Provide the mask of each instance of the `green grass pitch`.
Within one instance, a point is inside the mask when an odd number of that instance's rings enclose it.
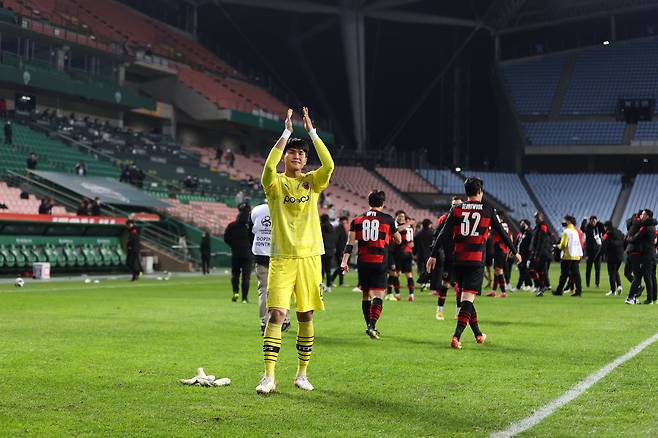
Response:
[[[22,290],[9,285],[0,286],[0,436],[335,436],[485,436],[523,418],[658,331],[658,306],[624,306],[622,297],[604,297],[606,289],[586,289],[582,298],[546,296],[540,299],[527,292],[512,293],[509,299],[480,298],[476,301],[481,327],[489,336],[485,345],[477,345],[467,327],[461,352],[447,348],[454,328],[452,295],[448,298],[448,321],[434,320],[436,298],[420,292],[415,303],[386,301],[379,325],[383,340],[371,341],[364,333],[359,293],[350,292],[355,280],[351,273],[345,288],[336,288],[324,298],[328,309],[316,316],[316,341],[308,375],[317,390],[306,394],[291,385],[296,366],[295,326],[284,337],[277,369],[278,393],[265,398],[254,394],[262,371],[262,357],[254,280],[250,304],[232,303],[228,277],[180,278],[167,282],[143,280],[134,285],[118,280],[87,284],[79,282],[39,284],[31,282]],[[658,345],[654,344],[523,436],[657,436],[658,373]],[[220,388],[185,387],[177,379],[189,377],[202,365],[209,374],[232,378],[232,386]],[[557,284],[557,266],[553,266],[553,286]]]

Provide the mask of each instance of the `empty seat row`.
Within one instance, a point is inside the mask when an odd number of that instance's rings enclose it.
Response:
[[[620,174],[540,174],[532,173],[525,176],[529,185],[554,228],[560,231],[562,218],[568,214],[573,215],[577,220],[594,215],[602,221],[610,220],[622,187]]]
[[[654,218],[658,212],[658,174],[638,174],[636,177],[620,223],[620,228],[626,232],[625,224],[625,220],[632,216],[636,212],[642,209],[648,208],[654,211]]]
[[[77,245],[70,244],[64,245],[55,245],[51,244],[41,245],[1,245],[0,246],[0,268],[16,268],[31,267],[34,262],[49,262],[52,267],[72,268],[77,267],[96,268],[107,267],[116,267],[124,265],[126,260],[126,254],[120,246],[98,246],[89,244]]]
[[[658,77],[655,73],[658,69],[658,37],[635,41],[617,42],[610,45],[582,50],[577,54],[576,63],[561,109],[562,115],[583,114],[615,114],[618,99],[629,99],[658,98]]]
[[[622,121],[571,121],[567,122],[547,122],[527,123],[523,125],[526,137],[527,143],[534,145],[617,145],[622,144],[626,127],[626,123]]]
[[[510,63],[503,66],[503,75],[507,89],[518,113],[522,115],[544,115],[549,113],[557,89],[566,64],[567,57],[563,55],[550,55],[545,57]]]

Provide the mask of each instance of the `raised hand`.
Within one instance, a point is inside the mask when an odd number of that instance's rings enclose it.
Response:
[[[293,110],[289,108],[287,112],[287,116],[284,122],[285,126],[286,129],[292,132],[293,131],[293,127],[292,120]]]
[[[307,132],[309,132],[314,129],[314,127],[309,115],[308,109],[307,107],[303,107],[302,109],[303,113],[303,121],[304,127]]]

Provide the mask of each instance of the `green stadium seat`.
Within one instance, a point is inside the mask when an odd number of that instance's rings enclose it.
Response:
[[[27,260],[25,256],[15,245],[11,245],[9,248],[9,252],[13,255],[16,261],[16,266],[20,267],[24,267],[27,266]]]
[[[42,249],[43,252],[46,257],[46,261],[50,263],[53,268],[61,265],[58,262],[58,255],[54,248],[51,244],[46,244]],[[65,262],[64,260],[64,264],[65,266]]]
[[[18,249],[23,255],[25,258],[28,266],[32,266],[37,260],[36,256],[35,255],[31,249],[26,245],[21,245]]]
[[[119,259],[119,261],[118,265],[125,265],[127,256],[123,249],[120,245],[118,245],[113,247],[113,250],[116,254]]]
[[[0,254],[1,254],[4,261],[4,265],[7,267],[12,267],[16,266],[16,259],[15,257],[8,248],[4,245],[0,245]]]
[[[63,251],[67,261],[67,266],[71,267],[74,266],[79,266],[84,265],[84,262],[80,263],[78,259],[78,256],[75,250],[71,245],[68,244],[63,247]]]

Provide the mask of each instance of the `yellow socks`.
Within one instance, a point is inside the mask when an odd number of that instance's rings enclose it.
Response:
[[[263,349],[264,355],[265,375],[272,377],[274,376],[275,368],[281,344],[282,325],[268,322],[264,334],[264,340]]]
[[[298,352],[298,365],[297,376],[305,376],[312,350],[314,339],[314,330],[313,321],[306,322],[299,322],[296,347]]]

